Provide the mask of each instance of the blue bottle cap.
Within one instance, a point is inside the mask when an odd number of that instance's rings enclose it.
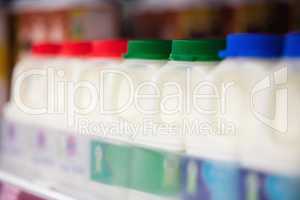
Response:
[[[294,32],[296,33],[291,33],[286,35],[285,37],[285,41],[283,53],[284,57],[300,57],[300,32]]]
[[[266,34],[241,33],[239,34],[231,34],[227,36],[227,47],[224,51],[220,52],[220,56],[224,58],[229,57],[244,57],[267,58],[276,58],[282,56],[283,41],[283,37],[278,35]]]

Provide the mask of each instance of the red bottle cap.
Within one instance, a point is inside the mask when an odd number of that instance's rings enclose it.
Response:
[[[32,54],[37,55],[55,55],[59,53],[61,49],[62,46],[60,44],[52,43],[44,42],[46,43],[37,43],[33,44],[31,50]]]
[[[92,52],[91,50],[90,56],[95,57],[104,57],[121,58],[127,51],[127,40],[117,39],[113,39],[111,40],[101,40],[93,41],[92,44]]]
[[[67,41],[62,44],[62,48],[60,54],[66,56],[87,56],[91,51],[91,42],[81,41],[83,42],[71,41]]]

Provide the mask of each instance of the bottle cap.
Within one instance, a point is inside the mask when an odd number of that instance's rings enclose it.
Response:
[[[280,35],[264,34],[241,33],[243,34],[232,34],[227,37],[227,49],[220,53],[221,57],[248,57],[269,58],[276,58],[282,56],[283,41],[283,37],[279,36]]]
[[[127,51],[127,41],[125,40],[120,39],[117,39],[113,40],[101,40],[93,41],[92,44],[92,50],[90,54],[90,56],[95,57],[104,57],[121,58]]]
[[[294,33],[290,33],[285,36],[285,43],[284,47],[283,54],[285,57],[300,57],[300,32],[296,32]]]
[[[61,53],[59,54],[66,56],[86,56],[91,52],[92,48],[91,42],[81,41],[83,42],[71,41],[67,41],[62,44],[62,46]]]
[[[171,41],[167,40],[132,40],[128,42],[128,51],[126,55],[124,57],[127,59],[150,59],[163,60],[167,60],[170,54],[171,50]]]
[[[172,51],[170,57],[171,60],[190,61],[218,61],[222,59],[219,56],[219,51],[224,49],[225,47],[225,40],[223,39],[200,39],[198,40],[174,40],[172,44]]]
[[[31,50],[32,54],[37,55],[55,55],[59,53],[61,49],[62,46],[60,44],[45,42],[43,43],[37,43],[33,44]]]

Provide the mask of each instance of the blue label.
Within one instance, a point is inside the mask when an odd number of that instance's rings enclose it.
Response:
[[[300,200],[300,178],[294,177],[289,177],[277,175],[263,173],[250,170],[241,170],[241,178],[240,182],[242,187],[241,199],[244,200]]]
[[[239,187],[239,168],[235,164],[222,162],[208,161],[200,160],[186,157],[182,161],[182,165],[181,170],[182,174],[181,178],[182,188],[182,196],[184,200],[238,200],[240,188]]]

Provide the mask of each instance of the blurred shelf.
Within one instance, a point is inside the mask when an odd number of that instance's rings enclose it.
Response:
[[[66,195],[60,193],[51,189],[39,185],[23,179],[11,174],[6,172],[1,169],[0,170],[0,181],[14,186],[24,191],[32,194],[37,196],[37,197],[46,199],[55,200],[75,200],[75,199]]]

